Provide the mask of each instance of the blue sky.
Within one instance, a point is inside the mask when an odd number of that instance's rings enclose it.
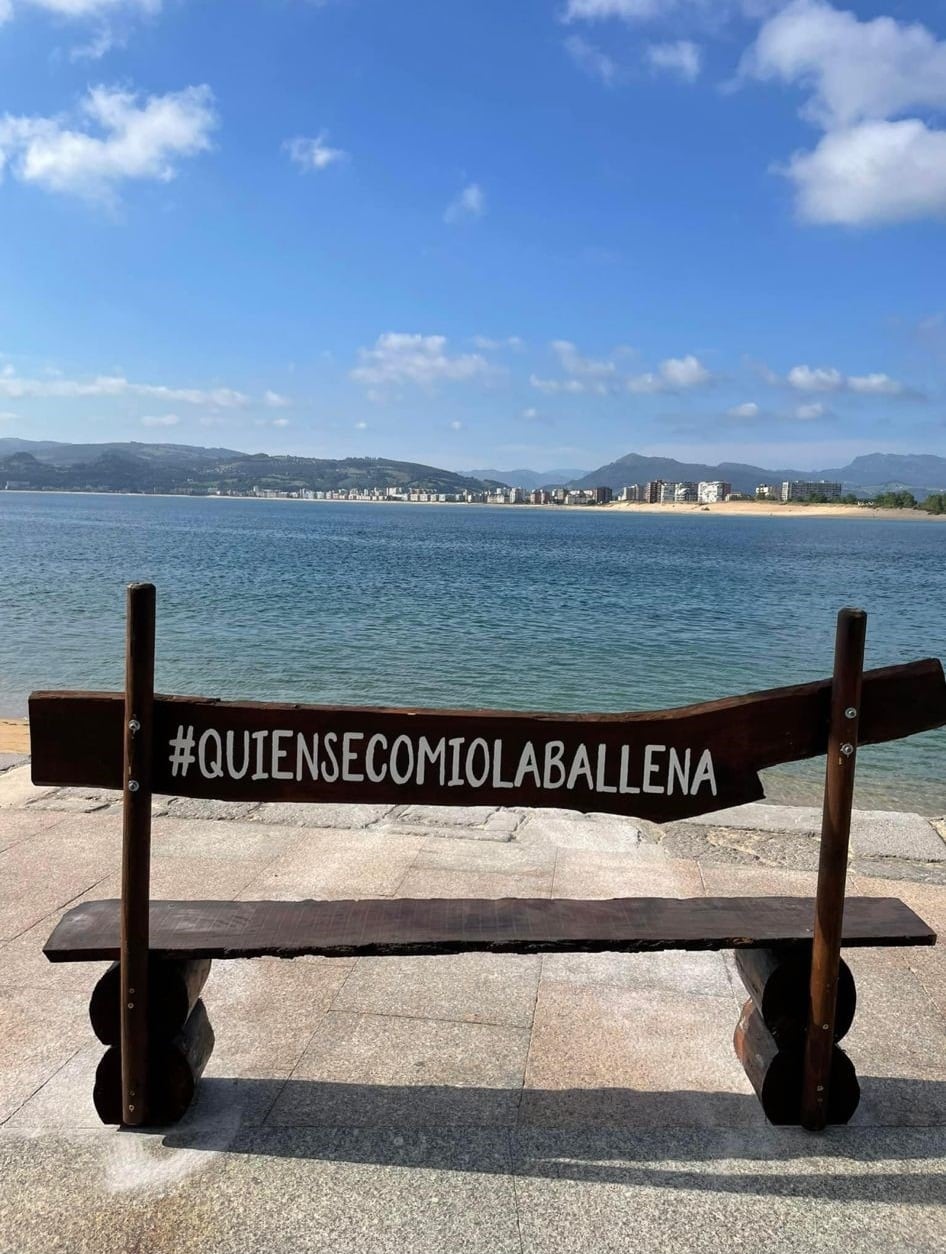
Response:
[[[870,450],[946,452],[946,11],[928,2],[834,5],[814,0],[272,0],[0,0],[0,435],[71,440],[152,439],[321,456],[384,455],[457,467],[593,467],[630,451],[805,468],[837,465]]]

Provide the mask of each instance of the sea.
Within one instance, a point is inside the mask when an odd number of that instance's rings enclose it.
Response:
[[[877,666],[946,654],[946,526],[924,521],[660,514],[601,509],[386,504],[9,492],[0,492],[0,716],[24,716],[31,689],[118,689],[122,686],[124,584],[152,580],[158,589],[156,686],[165,693],[342,704],[559,711],[635,711],[664,708],[826,677],[831,671],[835,618],[840,606],[860,606],[868,612],[866,665]],[[946,815],[946,730],[859,751],[855,805]],[[774,801],[817,804],[824,768],[818,760],[765,772],[766,793]]]

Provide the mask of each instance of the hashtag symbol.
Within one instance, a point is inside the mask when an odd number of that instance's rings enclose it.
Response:
[[[172,752],[169,757],[172,777],[186,776],[188,769],[195,761],[195,756],[193,750],[195,742],[194,729],[192,725],[185,729],[184,725],[179,725],[176,736],[169,741]]]

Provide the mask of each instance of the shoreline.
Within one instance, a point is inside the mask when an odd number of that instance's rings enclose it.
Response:
[[[720,517],[767,517],[837,519],[845,520],[946,522],[946,514],[933,514],[923,509],[887,508],[865,505],[833,504],[807,504],[800,502],[732,501],[701,505],[697,503],[652,503],[614,501],[600,505],[535,504],[523,502],[514,505],[461,502],[344,499],[318,500],[283,497],[266,497],[176,493],[148,493],[44,489],[4,489],[2,494],[43,496],[56,495],[184,500],[276,502],[297,505],[340,505],[429,506],[514,510],[539,510],[561,512],[610,511],[616,513],[656,514],[671,517],[708,515]]]
[[[613,502],[603,508],[612,509],[622,512],[634,512],[679,515],[707,514],[731,517],[814,517],[822,518],[912,521],[946,521],[946,514],[933,514],[923,509],[897,508],[883,508],[875,506],[846,504],[754,501],[728,501],[704,505],[693,503],[677,503],[655,504],[631,502]]]

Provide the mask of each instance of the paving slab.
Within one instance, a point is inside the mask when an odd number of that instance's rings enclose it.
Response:
[[[275,1126],[308,1125],[435,1127],[447,1125],[512,1126],[515,1122],[529,1047],[529,1029],[485,1024],[331,1012],[325,1016],[310,1045],[278,1099],[267,1122]]]
[[[942,1156],[946,1153],[946,1135],[940,1130],[906,1131],[835,1129],[818,1138],[794,1129],[635,1129],[633,1133],[520,1130],[513,1142],[518,1206],[524,1250],[529,1254],[804,1254],[834,1249],[849,1254],[941,1254],[944,1248]]]
[[[862,857],[886,857],[936,861],[946,861],[946,841],[940,838],[930,820],[918,814],[877,810],[857,809],[852,814],[851,841],[854,852]],[[681,821],[681,826],[690,825],[739,831],[782,833],[816,836],[820,835],[822,815],[821,807],[777,805],[759,802],[722,810]]]
[[[353,831],[379,822],[392,812],[393,807],[389,805],[344,804],[290,803],[273,802],[260,804],[255,810],[254,817],[259,822],[318,828],[332,828]]]
[[[553,846],[533,843],[523,845],[514,840],[499,842],[451,838],[443,835],[426,839],[414,862],[414,869],[496,873],[526,875],[533,874],[544,875],[554,869],[557,851]]]
[[[494,836],[510,837],[521,824],[526,811],[485,806],[431,806],[409,805],[400,810],[394,819],[398,824],[443,829],[457,827],[469,829]]]
[[[622,896],[693,897],[703,896],[703,884],[698,866],[692,861],[666,859],[639,861],[634,857],[612,852],[599,852],[578,848],[564,848],[559,850],[555,868],[552,891],[552,897],[600,899]]]
[[[246,899],[298,900],[307,898],[338,899],[369,897],[389,897],[395,894],[423,843],[423,837],[380,835],[367,831],[342,834],[334,841],[302,841],[283,855],[268,864],[267,869],[255,878],[240,895]]]
[[[86,999],[78,992],[47,1001],[35,989],[0,987],[0,1099],[0,1124],[7,1120],[87,1042],[88,1024]]]
[[[531,1028],[542,963],[540,956],[477,953],[432,957],[360,958],[334,1002],[334,1011],[399,1015],[464,1022],[476,1022]]]
[[[0,809],[21,807],[48,796],[56,790],[50,788],[38,788],[33,785],[30,776],[30,765],[24,764],[7,770],[0,774]]]
[[[255,802],[223,801],[209,799],[170,797],[163,800],[162,811],[171,817],[181,819],[215,820],[232,822],[246,819],[257,812],[261,806]]]
[[[515,833],[517,841],[523,844],[533,841],[550,844],[558,848],[586,849],[599,852],[606,851],[625,852],[640,848],[642,842],[640,825],[632,820],[617,816],[592,814],[586,815],[571,811],[544,809],[529,812]]]
[[[537,1002],[530,1056],[520,1113],[520,1124],[560,1127],[600,1127],[678,1124],[737,1125],[764,1122],[746,1077],[732,1050],[732,1035],[738,1017],[731,996],[693,996],[611,986],[542,981]]]
[[[267,957],[251,961],[215,961],[202,994],[217,1040],[208,1068],[208,1076],[232,1077],[288,1075],[300,1060],[321,1023],[323,1014],[332,1006],[355,966],[354,959],[329,959],[311,956],[288,961]]]
[[[30,809],[45,810],[60,813],[93,813],[111,808],[113,803],[98,798],[69,795],[59,795],[55,793],[49,796],[40,798],[30,803]]]
[[[152,851],[157,856],[194,856],[257,861],[273,860],[305,841],[310,846],[319,840],[320,832],[279,825],[233,821],[227,822],[201,822],[173,817],[155,818],[152,825]]]
[[[151,866],[150,890],[152,898],[171,900],[231,900],[241,895],[247,887],[264,873],[271,864],[271,860],[236,859],[228,861],[202,857],[154,857]],[[80,901],[111,899],[119,897],[121,889],[121,870],[111,872],[81,895]]]
[[[221,1130],[195,1138],[76,1135],[66,1139],[34,1138],[12,1133],[0,1138],[0,1168],[15,1195],[31,1194],[32,1208],[14,1228],[0,1229],[1,1254],[98,1254],[111,1249],[147,1254],[248,1254],[261,1250],[321,1254],[521,1254],[507,1135],[468,1129],[463,1134],[375,1130]]]
[[[570,953],[548,954],[543,957],[541,982],[587,985],[603,985],[697,996],[726,997],[731,995],[732,989],[723,954],[710,952],[682,952],[665,951],[652,953]]]
[[[552,884],[552,871],[508,874],[497,871],[480,872],[413,867],[401,879],[397,892],[398,897],[419,898],[455,898],[550,897]]]
[[[46,814],[29,809],[0,810],[0,853],[11,846],[40,832],[48,830],[64,821],[64,815]]]

